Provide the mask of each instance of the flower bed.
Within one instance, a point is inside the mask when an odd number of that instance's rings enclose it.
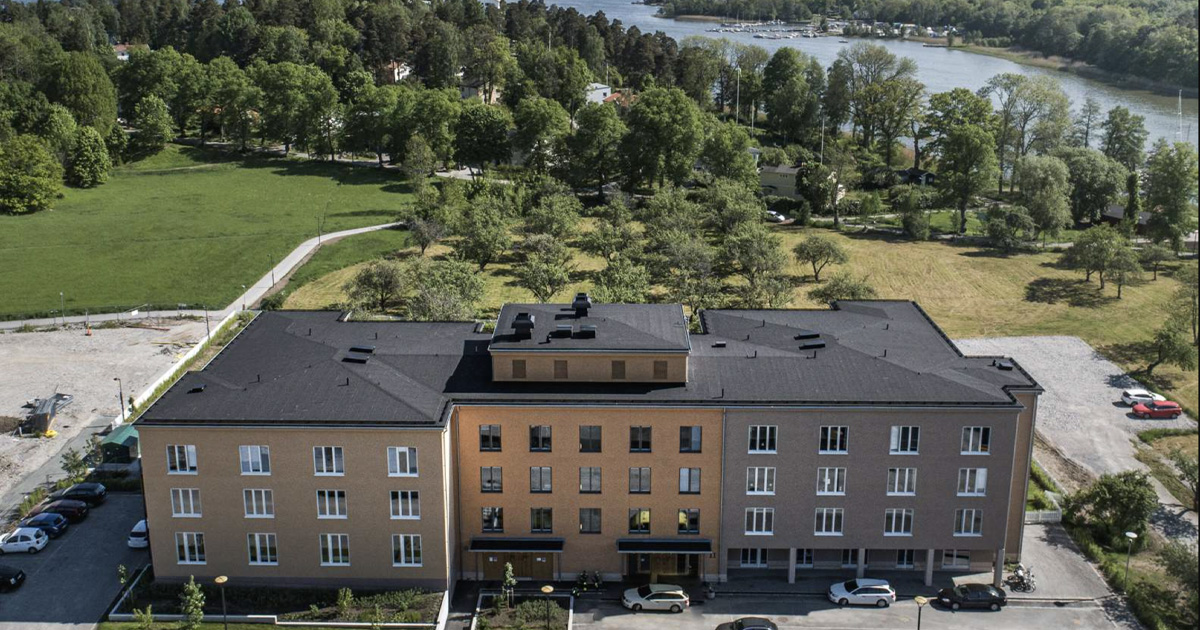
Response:
[[[544,630],[547,626],[547,616],[549,616],[550,630],[567,630],[569,626],[570,612],[565,606],[570,606],[570,598],[527,595],[516,595],[511,606],[504,605],[500,596],[482,595],[480,600],[475,623],[475,630]]]

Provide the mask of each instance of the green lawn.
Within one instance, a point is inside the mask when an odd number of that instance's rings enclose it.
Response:
[[[98,625],[98,630],[140,630],[140,626],[132,622],[103,622]],[[228,623],[228,630],[263,630],[267,628],[278,627],[273,625],[256,623],[254,624]],[[176,630],[180,627],[179,622],[157,622],[153,626],[154,630]],[[224,630],[226,626],[220,621],[203,623],[199,626],[200,630]],[[308,626],[303,626],[304,630],[343,630],[343,628]]]
[[[86,190],[68,188],[53,210],[26,216],[0,216],[0,319],[45,315],[59,308],[59,291],[64,294],[68,314],[120,310],[146,304],[172,309],[179,304],[224,307],[269,269],[271,263],[303,241],[316,235],[319,217],[325,215],[325,233],[390,221],[410,198],[408,185],[396,173],[303,160],[255,157],[244,158],[173,145],[154,157],[116,169],[106,185]]]

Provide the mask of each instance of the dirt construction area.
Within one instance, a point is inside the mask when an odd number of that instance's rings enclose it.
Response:
[[[36,472],[41,483],[51,471],[42,468],[50,461],[57,462],[62,451],[91,434],[103,431],[120,412],[118,377],[126,398],[139,395],[205,334],[204,321],[170,320],[139,320],[136,326],[94,328],[90,337],[82,327],[72,327],[43,332],[4,331],[0,336],[0,417],[24,418],[30,410],[24,405],[36,398],[47,398],[56,393],[73,395],[73,401],[61,410],[51,428],[59,433],[55,438],[20,437],[6,432],[0,438],[0,511],[10,509],[16,498],[11,491]],[[52,472],[61,478],[61,471],[55,466]]]

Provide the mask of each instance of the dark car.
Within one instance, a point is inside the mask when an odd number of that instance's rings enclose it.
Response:
[[[778,630],[777,625],[769,619],[758,617],[747,617],[718,625],[716,630]]]
[[[30,527],[40,529],[46,533],[49,537],[56,538],[68,530],[69,523],[67,519],[61,514],[53,512],[43,512],[27,518],[20,522],[20,527]]]
[[[106,497],[107,492],[105,486],[100,483],[79,483],[65,489],[57,491],[51,494],[49,498],[51,501],[65,499],[80,501],[84,502],[93,507],[103,503]]]
[[[962,608],[986,608],[994,611],[998,610],[1008,602],[1004,591],[988,584],[971,583],[943,589],[939,591],[937,601],[943,605],[955,610]]]
[[[24,581],[26,576],[24,572],[17,568],[5,565],[0,565],[0,591],[8,591],[19,587]]]
[[[87,515],[89,511],[89,507],[87,503],[75,500],[63,499],[45,503],[35,508],[34,514],[53,513],[61,515],[71,522],[78,522],[84,519]]]

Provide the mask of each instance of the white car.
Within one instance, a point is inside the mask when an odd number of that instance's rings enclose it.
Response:
[[[129,534],[127,543],[128,547],[137,549],[149,547],[147,520],[143,519],[138,522],[131,530]]]
[[[1121,398],[1122,402],[1131,407],[1139,403],[1158,402],[1162,402],[1166,400],[1163,396],[1150,392],[1144,389],[1128,389],[1121,392]]]
[[[41,550],[48,544],[49,538],[43,530],[36,528],[23,527],[6,534],[0,534],[0,553],[36,553]]]
[[[828,591],[828,597],[830,601],[840,606],[851,605],[872,605],[882,608],[887,607],[896,600],[896,593],[886,580],[861,578],[831,585]]]
[[[622,599],[622,604],[633,611],[650,610],[667,610],[674,613],[679,613],[690,606],[690,598],[681,586],[665,584],[649,584],[637,588],[625,590]]]

